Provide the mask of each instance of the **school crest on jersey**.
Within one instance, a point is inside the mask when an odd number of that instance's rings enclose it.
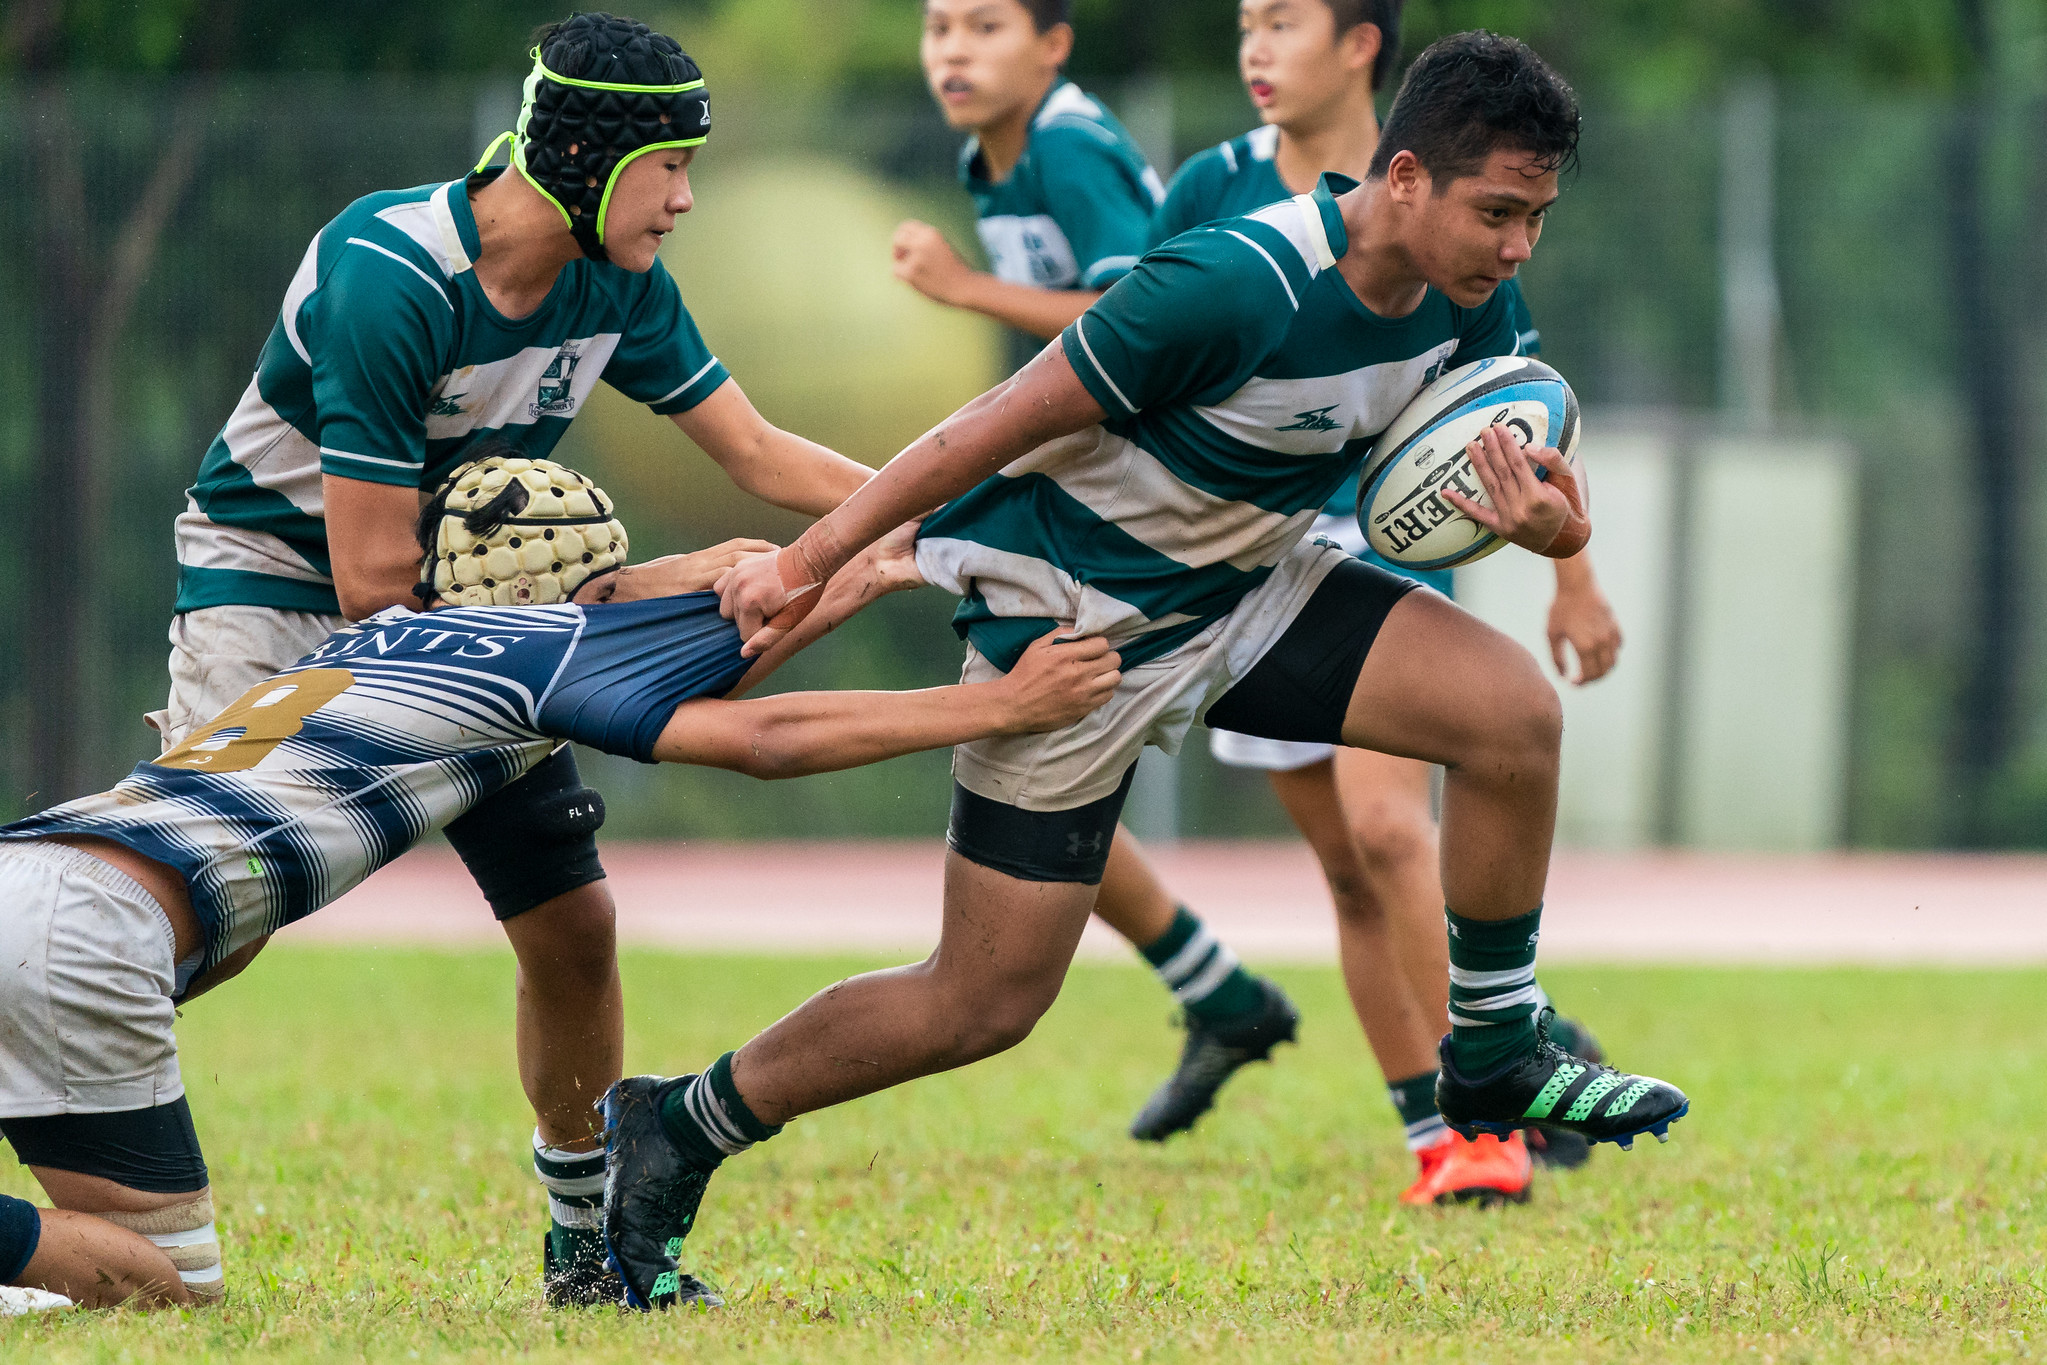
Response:
[[[539,381],[537,402],[529,406],[529,416],[572,416],[575,403],[572,388],[573,375],[581,359],[576,342],[563,345],[543,371]]]

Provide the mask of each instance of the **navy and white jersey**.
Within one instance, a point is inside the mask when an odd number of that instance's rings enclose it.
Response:
[[[455,608],[422,614],[397,606],[337,632],[303,659],[257,686],[169,751],[141,764],[112,790],[66,803],[0,829],[0,840],[67,834],[106,837],[183,874],[206,939],[202,969],[334,900],[421,839],[527,772],[565,739],[651,762],[656,742],[680,702],[729,690],[747,669],[737,628],[719,615],[716,595],[706,592],[616,605]]]

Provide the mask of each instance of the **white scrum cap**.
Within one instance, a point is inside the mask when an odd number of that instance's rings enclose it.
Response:
[[[617,569],[625,562],[629,540],[606,495],[585,475],[552,461],[498,455],[479,460],[458,469],[431,505],[439,515],[422,587],[453,606],[542,605],[566,601],[589,579]]]

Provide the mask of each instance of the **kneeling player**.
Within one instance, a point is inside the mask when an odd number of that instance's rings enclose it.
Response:
[[[724,698],[761,678],[794,649],[749,662],[708,585],[737,555],[678,556],[621,576],[626,537],[600,490],[552,463],[494,456],[464,467],[421,516],[428,615],[394,607],[338,632],[114,787],[0,828],[0,1128],[57,1208],[0,1196],[0,1283],[49,1290],[87,1304],[219,1302],[225,1290],[206,1169],[182,1086],[173,1031],[174,1006],[231,974],[246,946],[309,914],[573,741],[645,761],[696,763],[776,778],[826,771],[987,736],[1063,728],[1109,698],[1120,679],[1116,657],[1101,640],[1041,640],[1008,679],[908,693],[799,693],[743,702]],[[796,648],[880,593],[915,582],[907,531],[879,545],[826,595]]]

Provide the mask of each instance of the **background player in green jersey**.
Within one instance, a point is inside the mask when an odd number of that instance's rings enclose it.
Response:
[[[1438,1105],[1464,1135],[1509,1134],[1534,1121],[1626,1145],[1685,1116],[1689,1100],[1672,1086],[1566,1054],[1551,1039],[1534,969],[1554,820],[1562,712],[1555,690],[1526,652],[1440,595],[1305,535],[1319,508],[1358,468],[1370,446],[1443,363],[1512,355],[1517,339],[1497,286],[1529,258],[1579,137],[1576,95],[1523,43],[1471,32],[1432,44],[1406,76],[1364,183],[1330,172],[1313,193],[1182,235],[1147,257],[1021,372],[936,426],[783,552],[743,561],[718,586],[751,651],[773,647],[851,555],[933,507],[916,534],[918,575],[959,595],[969,679],[1002,673],[1049,624],[1101,635],[1117,647],[1123,679],[1113,700],[1067,731],[956,747],[942,940],[927,962],[842,981],[694,1076],[628,1078],[608,1094],[605,1235],[636,1307],[658,1303],[715,1168],[798,1115],[1004,1050],[1026,1036],[1056,995],[1099,886],[1109,837],[1143,748],[1169,745],[1202,720],[1257,735],[1379,749],[1445,765],[1443,840],[1451,1030],[1439,1048]],[[1578,480],[1555,449],[1529,450],[1497,426],[1466,448],[1488,501],[1445,493],[1446,502],[1505,540],[1553,558],[1579,553],[1592,533]]]
[[[1157,176],[1127,133],[1100,103],[1060,75],[1073,43],[1068,0],[927,0],[920,53],[929,85],[951,125],[972,132],[961,156],[960,174],[976,205],[979,236],[995,271],[973,272],[933,227],[907,222],[896,233],[896,275],[938,302],[980,311],[1030,335],[1023,359],[1059,332],[1134,267],[1144,250],[1161,193]],[[1234,951],[1167,892],[1127,830],[1118,825],[1095,913],[1132,943],[1183,1008],[1188,1032],[1178,1067],[1133,1123],[1133,1136],[1157,1141],[1192,1125],[1235,1071],[1294,1038],[1298,1012],[1275,983],[1245,971]]]
[[[1216,729],[1210,737],[1218,761],[1267,770],[1276,794],[1317,855],[1335,903],[1347,986],[1421,1170],[1403,1199],[1409,1203],[1519,1195],[1529,1186],[1530,1162],[1517,1141],[1467,1143],[1445,1128],[1434,1106],[1434,1043],[1447,1005],[1442,939],[1437,927],[1442,896],[1428,766],[1407,758],[1331,746],[1260,739]],[[1189,158],[1175,175],[1152,227],[1154,245],[1205,222],[1230,218],[1311,189],[1324,170],[1362,177],[1378,143],[1375,93],[1397,64],[1402,0],[1241,0],[1239,70],[1263,126]],[[1547,622],[1557,669],[1569,676],[1566,647],[1578,657],[1577,684],[1591,683],[1612,668],[1621,641],[1619,626],[1584,554],[1554,562],[1558,588]],[[1355,523],[1354,487],[1344,488],[1314,530],[1382,568]],[[1516,279],[1501,284],[1523,354],[1537,351],[1540,341]],[[1533,1133],[1538,1156],[1574,1165],[1587,1154],[1581,1141]],[[1448,594],[1452,575],[1445,572],[1406,574]]]
[[[701,74],[675,41],[631,20],[580,13],[542,32],[512,148],[513,171],[482,170],[446,183],[368,196],[343,211],[309,247],[244,397],[207,454],[178,525],[179,587],[168,708],[154,718],[167,749],[261,678],[301,656],[345,622],[415,600],[418,554],[412,531],[422,496],[481,441],[496,438],[535,458],[550,452],[600,379],[669,418],[742,488],[780,507],[821,515],[867,479],[866,468],[766,423],[704,343],[656,252],[692,203],[688,168],[711,123]],[[590,1106],[622,1069],[623,1019],[614,948],[614,912],[593,838],[604,809],[566,748],[447,829],[500,920],[518,957],[517,1052],[523,1084],[537,1115],[533,1157],[552,1210],[546,1260],[551,1301],[602,1293],[593,1213],[602,1172]]]

